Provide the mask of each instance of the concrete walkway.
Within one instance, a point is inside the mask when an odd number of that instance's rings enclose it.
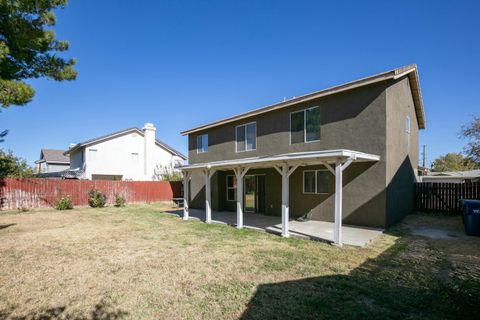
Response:
[[[291,220],[289,223],[289,231],[291,236],[314,240],[333,242],[333,233],[334,223],[330,222],[313,220],[302,222]],[[361,247],[365,246],[378,236],[383,233],[383,229],[376,229],[357,226],[350,226],[342,225],[343,240],[343,244]],[[276,234],[281,234],[281,217],[273,216],[268,216],[260,214],[244,213],[244,224],[245,228],[250,228],[270,232]],[[232,225],[236,224],[236,212],[212,211],[212,222],[221,224]],[[205,211],[197,209],[190,209],[189,220],[194,220],[205,221]],[[183,210],[175,210],[167,213],[183,218]]]

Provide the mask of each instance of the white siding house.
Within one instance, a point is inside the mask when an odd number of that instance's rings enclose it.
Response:
[[[97,180],[144,180],[142,181],[154,180],[155,167],[159,166],[171,170],[177,170],[173,167],[183,164],[186,158],[183,154],[155,138],[156,129],[153,124],[148,123],[141,129],[134,127],[93,139],[74,145],[64,153],[70,155],[70,169],[81,172],[80,177],[84,179]]]

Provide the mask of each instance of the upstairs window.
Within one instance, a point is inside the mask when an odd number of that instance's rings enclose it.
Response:
[[[294,112],[290,114],[290,143],[292,144],[309,142],[316,141],[320,140],[320,107],[312,107],[301,111]]]
[[[256,123],[255,122],[242,125],[236,127],[236,152],[240,152],[256,150]]]
[[[175,159],[174,162],[174,167],[179,167],[183,165],[183,161],[179,159]]]
[[[95,149],[89,149],[89,153],[88,151],[89,157],[89,161],[93,161],[92,162],[97,160],[97,150]]]
[[[197,136],[197,153],[203,153],[208,152],[208,134],[205,134]]]
[[[304,187],[303,192],[307,194],[329,194],[329,176],[330,176],[328,171],[323,169],[324,170],[305,170],[303,179]]]
[[[131,153],[131,158],[133,163],[138,163],[139,159],[139,154],[137,153]]]

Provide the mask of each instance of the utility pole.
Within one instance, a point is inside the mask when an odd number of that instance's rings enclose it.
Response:
[[[423,147],[422,158],[422,175],[425,175],[426,173],[426,146],[424,143]]]

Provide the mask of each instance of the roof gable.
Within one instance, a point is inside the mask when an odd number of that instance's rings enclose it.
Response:
[[[40,161],[42,160],[53,163],[53,162],[60,163],[70,163],[70,161],[69,157],[64,155],[65,150],[53,149],[41,149],[40,157]]]
[[[353,89],[382,81],[400,78],[404,76],[408,76],[411,84],[410,87],[412,92],[419,129],[425,129],[425,119],[422,96],[421,93],[417,68],[416,64],[412,64],[382,73],[363,78],[315,92],[267,106],[249,111],[230,117],[181,132],[182,135],[187,135],[199,131],[247,118],[261,114],[289,107],[299,103],[308,101],[329,95]]]
[[[144,131],[136,127],[131,127],[133,128],[129,128],[91,139],[85,141],[77,144],[68,150],[63,153],[65,154],[69,154],[82,148],[90,146],[102,142],[120,137],[132,133],[136,133],[144,137]],[[156,139],[156,144],[158,145],[170,153],[181,158],[185,160],[188,158],[180,152],[160,140]]]

